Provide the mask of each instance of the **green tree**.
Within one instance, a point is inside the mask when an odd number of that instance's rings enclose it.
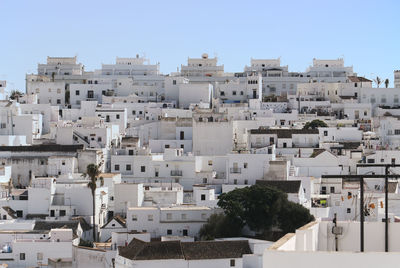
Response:
[[[385,82],[385,87],[388,88],[389,84],[389,79],[385,79],[384,84]]]
[[[234,190],[220,195],[218,204],[224,211],[224,215],[217,215],[210,217],[207,223],[201,229],[199,234],[202,239],[211,239],[217,237],[227,237],[240,235],[244,226],[248,227],[253,231],[260,234],[271,231],[272,227],[276,227],[280,229],[284,232],[291,232],[314,219],[307,209],[298,204],[288,201],[287,194],[275,188],[259,185],[254,185],[249,187]]]
[[[232,237],[236,237],[241,235],[241,233],[243,226],[242,222],[234,218],[228,216],[222,213],[218,214],[213,214],[208,218],[207,223],[202,226],[199,232],[200,240],[212,240],[216,238]]]
[[[23,93],[18,90],[13,90],[11,93],[10,98],[11,100],[15,100],[19,101],[19,98],[23,96]]]
[[[95,164],[89,164],[86,169],[86,173],[82,174],[83,177],[89,177],[89,181],[87,185],[90,189],[92,194],[92,216],[93,240],[96,241],[96,236],[95,219],[96,197],[97,181],[99,181],[101,186],[103,186],[104,182],[103,177],[98,177],[101,173],[100,168],[101,167]]]
[[[373,79],[377,86],[377,88],[379,88],[382,82],[383,82],[381,78],[378,76],[374,79]]]
[[[282,207],[280,211],[278,216],[279,228],[285,233],[295,232],[295,230],[304,225],[314,220],[314,216],[310,214],[308,209],[299,204],[292,202],[286,202]]]
[[[303,129],[316,129],[320,127],[326,127],[328,126],[324,121],[317,119],[314,120],[310,122],[308,122],[304,125]]]

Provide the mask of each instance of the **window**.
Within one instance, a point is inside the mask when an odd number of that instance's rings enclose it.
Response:
[[[58,95],[59,94],[61,93],[61,89],[58,88],[57,91]]]
[[[167,230],[167,235],[172,235],[172,230],[170,229]]]
[[[170,146],[169,144],[165,144],[165,146],[164,146],[166,149],[171,147]]]
[[[114,169],[117,171],[119,171],[120,167],[118,164],[116,164]]]
[[[207,178],[203,178],[203,183],[207,183]]]
[[[48,92],[51,92],[52,91],[50,87],[48,90]]]
[[[61,100],[59,99],[57,99],[57,104],[61,104]]]
[[[225,92],[224,91],[220,91],[220,95],[223,96],[225,96]]]
[[[173,81],[173,85],[176,85],[176,82],[178,81],[174,80]]]
[[[394,133],[396,134],[394,135],[400,135],[400,129],[395,129]]]
[[[137,221],[137,215],[132,215],[132,221]]]
[[[246,178],[244,181],[245,186],[246,185],[248,184],[248,180]]]
[[[244,92],[242,91],[240,91],[240,95],[244,95]]]
[[[206,195],[205,194],[201,194],[201,199],[202,201],[206,200]]]
[[[328,131],[324,131],[324,136],[328,136]]]
[[[20,253],[20,260],[25,260],[25,253]]]
[[[148,221],[153,221],[153,215],[148,215]]]
[[[181,147],[183,150],[184,148],[184,144],[181,144],[180,148]]]
[[[181,218],[182,220],[186,220],[186,214],[181,214]]]
[[[249,167],[248,166],[248,163],[244,163],[243,166],[245,168]]]
[[[17,215],[18,218],[22,218],[23,216],[23,211],[22,210],[18,210],[16,211]]]
[[[102,141],[102,137],[98,137],[98,142],[101,142]]]
[[[133,155],[133,150],[129,150],[128,154],[129,152],[129,155]]]
[[[236,186],[237,182],[237,179],[234,179],[234,183]]]
[[[145,166],[141,166],[141,172],[145,172]]]
[[[367,162],[370,163],[375,163],[375,159],[368,159]]]
[[[233,95],[235,96],[236,95],[236,91],[233,91],[232,94]]]
[[[209,160],[208,163],[209,166],[212,166],[213,165],[212,160]]]
[[[335,187],[330,187],[330,193],[335,193]]]
[[[79,96],[80,95],[80,91],[78,90],[76,90],[75,93],[76,96]]]
[[[351,208],[347,208],[347,213],[351,213]]]
[[[116,119],[120,119],[120,115],[118,113],[116,116]]]
[[[183,232],[183,236],[188,236],[188,230],[187,229],[183,229],[182,234]]]
[[[66,214],[66,210],[60,210],[60,217],[67,215]]]
[[[126,170],[129,171],[131,170],[131,165],[129,164],[126,165]]]
[[[283,144],[283,148],[287,148],[287,143],[285,141]]]
[[[230,267],[235,267],[235,261],[236,260],[232,259],[230,261]]]
[[[62,165],[65,166],[65,161],[62,161]]]
[[[171,213],[167,213],[166,216],[167,220],[171,220],[172,218],[172,214]]]

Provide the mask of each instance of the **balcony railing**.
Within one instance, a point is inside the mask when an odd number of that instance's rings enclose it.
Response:
[[[230,168],[230,173],[235,173],[240,174],[241,172],[241,168]]]
[[[182,170],[171,170],[171,176],[182,176]]]

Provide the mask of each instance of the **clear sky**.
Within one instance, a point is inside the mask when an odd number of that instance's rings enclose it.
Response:
[[[313,58],[335,58],[344,57],[346,65],[353,65],[355,70],[359,75],[369,77],[379,75],[382,79],[389,78],[392,86],[394,69],[400,69],[400,0],[374,0],[354,1],[350,0],[258,1],[188,0],[184,1],[120,0],[63,0],[0,0],[0,80],[8,80],[8,91],[16,88],[25,90],[25,74],[35,72],[38,63],[45,63],[47,56],[78,56],[78,61],[84,64],[87,70],[99,69],[102,63],[115,63],[115,56],[126,57],[133,57],[138,53],[147,57],[154,63],[160,61],[162,73],[174,72],[179,65],[186,63],[188,57],[198,57],[205,51],[211,56],[217,55],[220,63],[225,65],[226,72],[242,71],[244,66],[249,64],[251,58],[274,58],[281,57],[281,63],[289,66],[289,71],[304,71],[311,63]]]

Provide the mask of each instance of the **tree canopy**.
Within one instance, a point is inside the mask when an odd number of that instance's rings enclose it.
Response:
[[[328,126],[324,121],[317,119],[314,120],[310,122],[308,122],[304,125],[303,129],[316,129],[320,127],[326,127]]]
[[[253,186],[240,189],[236,189],[230,192],[221,194],[219,198],[218,205],[224,210],[224,214],[216,214],[210,217],[207,223],[201,229],[199,234],[202,239],[208,239],[224,237],[231,237],[240,235],[244,226],[257,233],[262,233],[270,231],[273,227],[278,228],[284,232],[293,232],[298,228],[315,219],[309,212],[307,208],[292,202],[287,199],[287,194],[282,192],[277,189],[266,186],[254,185]]]

